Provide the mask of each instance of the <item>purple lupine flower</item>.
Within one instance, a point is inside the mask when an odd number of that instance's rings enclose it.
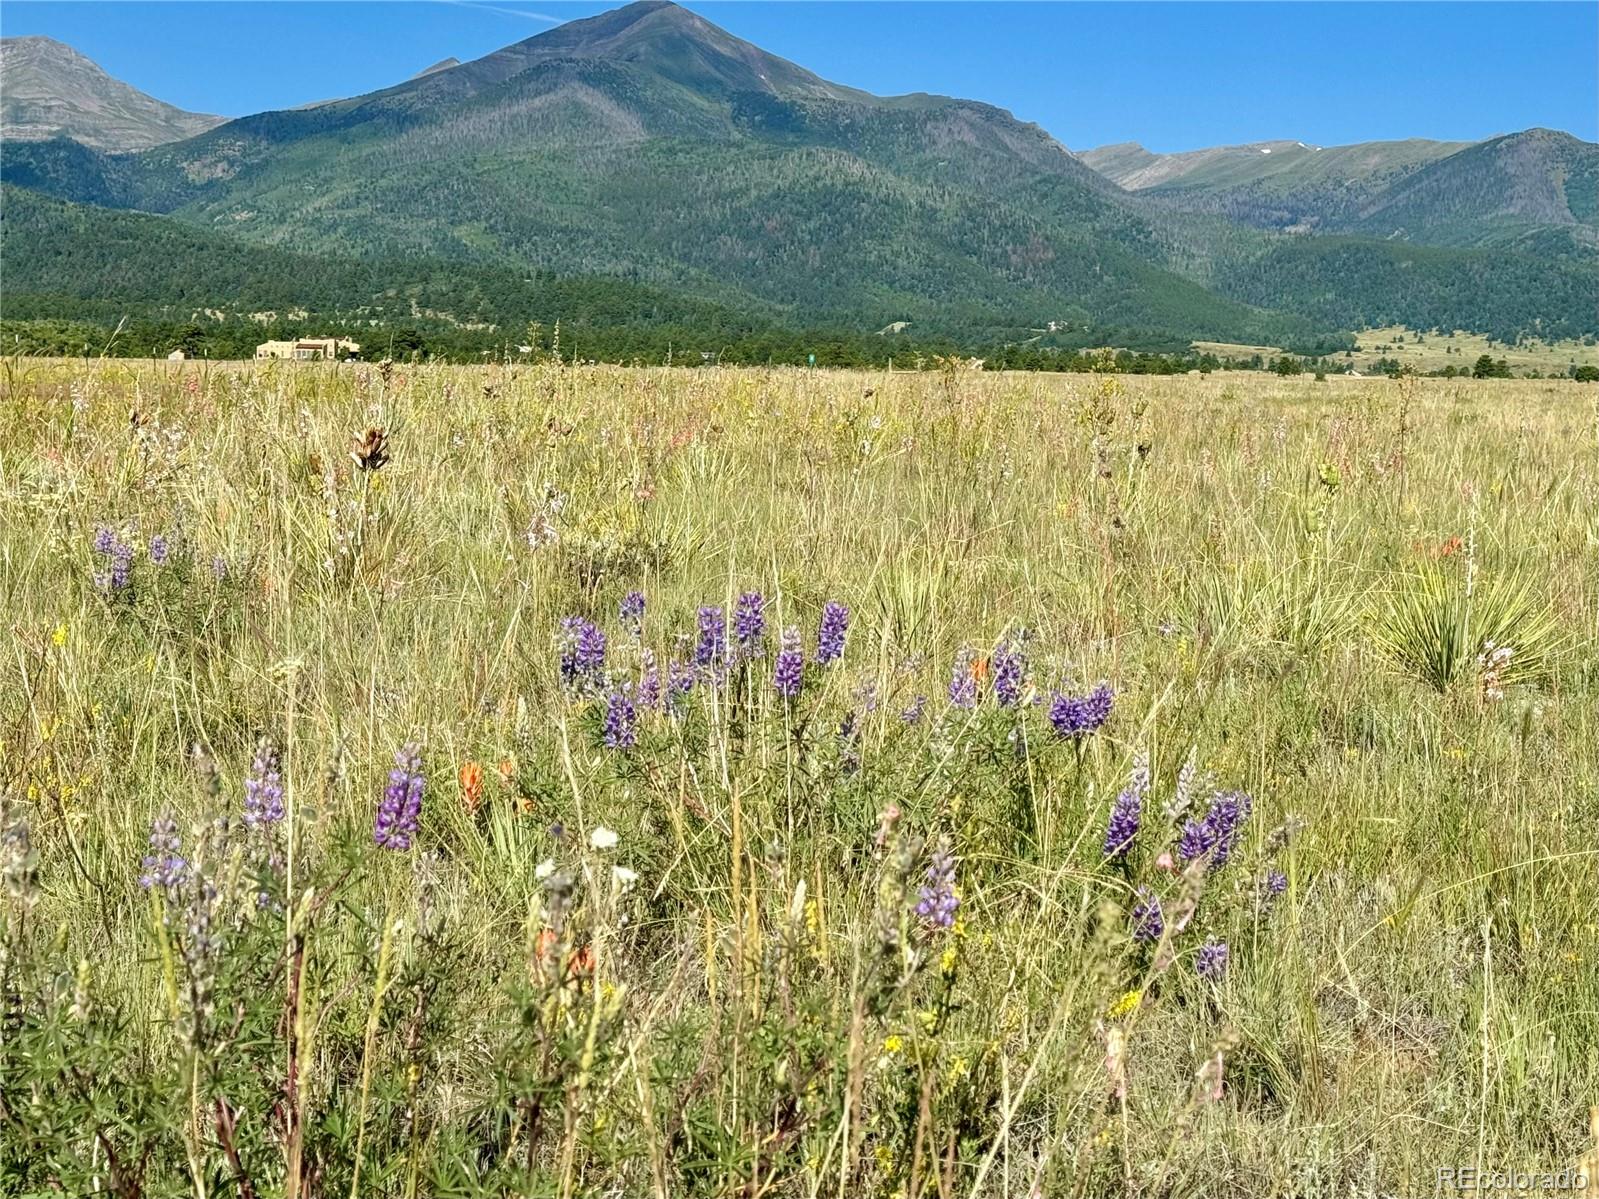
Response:
[[[1219,982],[1224,976],[1228,967],[1229,951],[1227,943],[1210,938],[1197,951],[1195,961],[1195,972],[1201,978],[1213,982]]]
[[[702,669],[718,673],[725,664],[727,653],[727,634],[724,610],[717,606],[702,606],[698,611],[698,637],[694,652],[694,664]]]
[[[1056,691],[1050,707],[1049,719],[1057,734],[1064,738],[1080,738],[1094,734],[1106,723],[1113,706],[1113,692],[1108,683],[1102,681],[1086,695],[1075,696]]]
[[[1131,847],[1139,829],[1141,816],[1142,794],[1129,786],[1119,793],[1113,805],[1107,826],[1104,844],[1104,856],[1108,859],[1122,859]]]
[[[93,544],[95,554],[107,559],[107,570],[95,573],[95,581],[100,590],[111,593],[119,592],[129,587],[135,550],[108,526],[100,526],[97,530]]]
[[[918,694],[912,702],[900,712],[900,719],[907,724],[918,724],[923,718],[928,700],[926,694]]]
[[[915,914],[930,926],[947,929],[953,926],[959,900],[955,887],[956,861],[947,842],[942,842],[933,854],[926,873],[926,881],[919,891]]]
[[[1259,905],[1262,910],[1267,910],[1285,893],[1288,887],[1288,877],[1282,872],[1274,869],[1267,872],[1259,885]]]
[[[646,649],[642,654],[644,668],[639,685],[637,695],[638,706],[646,710],[658,710],[662,701],[661,676],[653,651]]]
[[[1208,870],[1217,870],[1227,863],[1251,810],[1252,802],[1247,794],[1235,791],[1215,793],[1203,820],[1185,820],[1179,839],[1178,854],[1186,863],[1206,856]]]
[[[695,683],[695,673],[693,667],[688,663],[675,659],[669,664],[667,683],[668,702],[675,703],[692,691]]]
[[[1251,812],[1252,802],[1250,796],[1240,791],[1217,793],[1212,800],[1206,818],[1214,830],[1214,844],[1212,852],[1212,869],[1218,869],[1226,864],[1241,834],[1243,826]]]
[[[595,689],[603,684],[606,647],[606,636],[596,625],[581,617],[569,616],[562,619],[560,638],[560,674],[565,685],[573,689]]]
[[[816,662],[825,665],[842,658],[850,616],[849,609],[838,602],[829,600],[824,607],[820,621],[817,642]]]
[[[1123,859],[1139,831],[1143,802],[1149,786],[1150,776],[1147,753],[1140,751],[1135,757],[1127,784],[1115,800],[1108,823],[1104,845],[1105,858]]]
[[[781,648],[775,663],[773,675],[773,685],[778,695],[785,700],[796,699],[800,693],[803,681],[803,652],[801,648],[801,636],[798,628],[790,627],[783,632],[781,639]]]
[[[221,555],[214,555],[211,561],[210,567],[213,578],[220,582],[226,579],[229,573],[229,568],[226,558]]]
[[[1179,837],[1177,848],[1178,856],[1186,863],[1191,862],[1208,854],[1214,845],[1214,831],[1207,820],[1188,819],[1184,822]]]
[[[621,625],[636,637],[641,635],[646,602],[643,592],[639,590],[631,590],[621,599],[619,607],[619,618]]]
[[[174,820],[169,812],[164,812],[152,821],[149,837],[150,853],[143,857],[139,884],[146,889],[154,887],[167,892],[182,885],[187,877],[187,863],[180,854],[181,840]]]
[[[636,744],[637,709],[632,696],[631,687],[625,684],[611,690],[606,699],[606,709],[603,725],[604,744],[610,749],[629,749]]]
[[[739,596],[735,606],[734,629],[741,658],[746,660],[763,657],[765,632],[765,602],[760,592],[748,591]]]
[[[419,747],[413,742],[405,745],[395,754],[395,765],[389,774],[389,779],[375,817],[374,840],[378,847],[402,851],[409,850],[418,831],[420,813],[425,787]]]
[[[275,749],[266,741],[262,741],[256,750],[250,773],[244,782],[244,823],[252,828],[274,825],[283,819],[285,813],[283,784],[281,778],[279,757]]]
[[[973,668],[973,651],[968,647],[963,647],[956,658],[948,688],[948,699],[953,707],[970,710],[976,706],[977,682]]]
[[[168,539],[164,534],[156,533],[150,538],[148,553],[150,561],[156,565],[163,565],[168,561],[170,554],[170,544]]]
[[[1136,892],[1136,901],[1130,910],[1133,923],[1133,935],[1136,940],[1152,942],[1160,940],[1165,928],[1163,909],[1159,898],[1150,888],[1140,886]]]
[[[991,656],[991,664],[994,694],[999,705],[1003,707],[1013,707],[1020,699],[1026,665],[1026,661],[1020,645],[1007,639],[1001,641],[995,648]]]

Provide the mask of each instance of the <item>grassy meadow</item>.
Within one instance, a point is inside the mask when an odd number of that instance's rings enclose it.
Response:
[[[0,702],[0,1194],[146,1196],[1335,1196],[1433,1193],[1437,1167],[1599,1170],[1599,813],[1599,396],[1571,382],[893,373],[12,361],[0,364],[0,577],[8,644]]]

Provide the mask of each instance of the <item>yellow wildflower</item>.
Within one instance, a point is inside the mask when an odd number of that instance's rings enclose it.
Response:
[[[51,638],[55,646],[60,647],[65,646],[68,636],[68,626],[66,622],[62,622],[52,631]]]
[[[1138,989],[1132,989],[1120,996],[1107,1010],[1106,1014],[1109,1019],[1115,1020],[1124,1018],[1137,1010],[1141,1003],[1143,993]]]
[[[903,1049],[903,1038],[897,1034],[891,1034],[883,1041],[883,1049],[885,1053],[892,1054],[900,1053]]]

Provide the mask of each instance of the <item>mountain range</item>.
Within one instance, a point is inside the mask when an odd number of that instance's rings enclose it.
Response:
[[[193,232],[196,256],[229,244],[245,269],[281,273],[288,258],[346,263],[364,283],[326,310],[371,310],[371,265],[406,263],[405,279],[436,278],[445,265],[475,276],[601,279],[782,326],[874,330],[900,322],[931,336],[1092,344],[1215,340],[1287,345],[1378,323],[1552,337],[1599,333],[1598,146],[1543,129],[1477,143],[1399,142],[1319,150],[1290,142],[1158,156],[1130,144],[1074,154],[1039,127],[983,102],[920,94],[884,98],[831,82],[738,38],[668,0],[645,0],[541,34],[464,64],[449,59],[377,93],[240,118],[154,143],[82,123],[88,85],[57,77],[76,124],[28,126],[50,140],[7,139],[0,167],[9,213],[0,222],[5,237],[8,291],[42,314],[41,290],[54,287],[59,309],[109,301],[102,277],[152,280],[115,301],[167,312],[248,310],[224,289],[202,298],[160,269],[139,270],[140,242],[103,209],[136,210]],[[480,291],[478,302],[449,314],[457,323],[504,324],[509,318]],[[60,202],[18,204],[19,188]],[[71,262],[95,261],[96,271],[61,270]]]
[[[1214,212],[1264,228],[1300,232],[1339,232],[1446,245],[1513,244],[1526,235],[1557,230],[1578,245],[1599,246],[1599,158],[1594,147],[1558,130],[1535,129],[1474,143],[1417,139],[1325,147],[1282,141],[1212,148],[1177,154],[1152,154],[1134,142],[1102,147],[1081,154],[1083,161],[1124,188],[1183,211]]]

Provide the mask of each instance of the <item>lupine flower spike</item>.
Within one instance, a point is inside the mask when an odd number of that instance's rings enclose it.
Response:
[[[947,842],[943,842],[933,854],[926,873],[926,881],[919,891],[916,915],[930,926],[947,929],[953,926],[960,900],[955,889],[955,858]]]
[[[606,709],[603,727],[604,744],[610,749],[630,749],[636,744],[637,707],[634,701],[631,685],[624,684],[611,690],[606,698]]]
[[[774,667],[773,680],[774,689],[782,699],[791,700],[799,696],[803,682],[803,656],[800,633],[796,627],[789,627],[782,635],[781,648]]]
[[[1127,784],[1117,797],[1113,805],[1107,828],[1104,845],[1104,856],[1110,859],[1123,859],[1139,831],[1144,798],[1149,786],[1149,766],[1147,754],[1140,750],[1136,758]]]
[[[993,651],[990,661],[995,700],[1002,707],[1011,707],[1016,705],[1021,696],[1026,665],[1020,646],[1007,639],[1000,642]]]
[[[694,662],[696,666],[713,674],[719,674],[726,661],[727,651],[727,635],[724,609],[716,606],[702,606],[698,613],[698,638],[695,645]]]
[[[738,645],[738,654],[743,661],[761,657],[764,652],[765,626],[765,602],[760,592],[750,591],[740,595],[735,606],[734,630]]]
[[[152,822],[149,838],[150,853],[143,858],[143,872],[139,879],[141,886],[147,889],[154,888],[169,892],[183,883],[187,875],[187,863],[180,854],[181,842],[175,822],[169,813],[163,813]]]
[[[1159,941],[1164,932],[1165,926],[1164,912],[1159,897],[1147,887],[1139,887],[1136,894],[1137,898],[1131,910],[1133,925],[1133,935],[1136,940],[1148,942]]]
[[[949,701],[953,707],[969,710],[975,707],[977,695],[977,680],[973,668],[974,655],[970,647],[963,647],[956,659],[947,690]]]
[[[620,602],[619,611],[619,622],[636,638],[642,634],[642,625],[646,603],[643,591],[633,590],[627,593]]]
[[[816,659],[819,664],[825,665],[842,658],[850,616],[849,608],[835,601],[828,601],[823,610],[818,633]]]
[[[409,743],[395,754],[395,765],[392,770],[375,818],[374,839],[378,847],[400,851],[409,850],[418,831],[420,813],[425,787],[419,748],[415,743]]]
[[[581,617],[569,616],[561,621],[559,670],[564,684],[572,690],[594,690],[603,684],[606,649],[606,636],[598,627]]]
[[[1057,735],[1070,740],[1095,734],[1107,721],[1112,710],[1115,695],[1107,682],[1101,682],[1088,694],[1079,697],[1056,691],[1050,707],[1049,719]]]
[[[253,828],[274,825],[284,818],[284,793],[277,752],[269,743],[263,741],[258,747],[252,763],[251,771],[244,784],[245,797],[243,818],[246,825]]]
[[[1197,952],[1195,960],[1195,971],[1200,978],[1213,982],[1220,982],[1227,970],[1229,958],[1228,944],[1211,938],[1206,941]]]

